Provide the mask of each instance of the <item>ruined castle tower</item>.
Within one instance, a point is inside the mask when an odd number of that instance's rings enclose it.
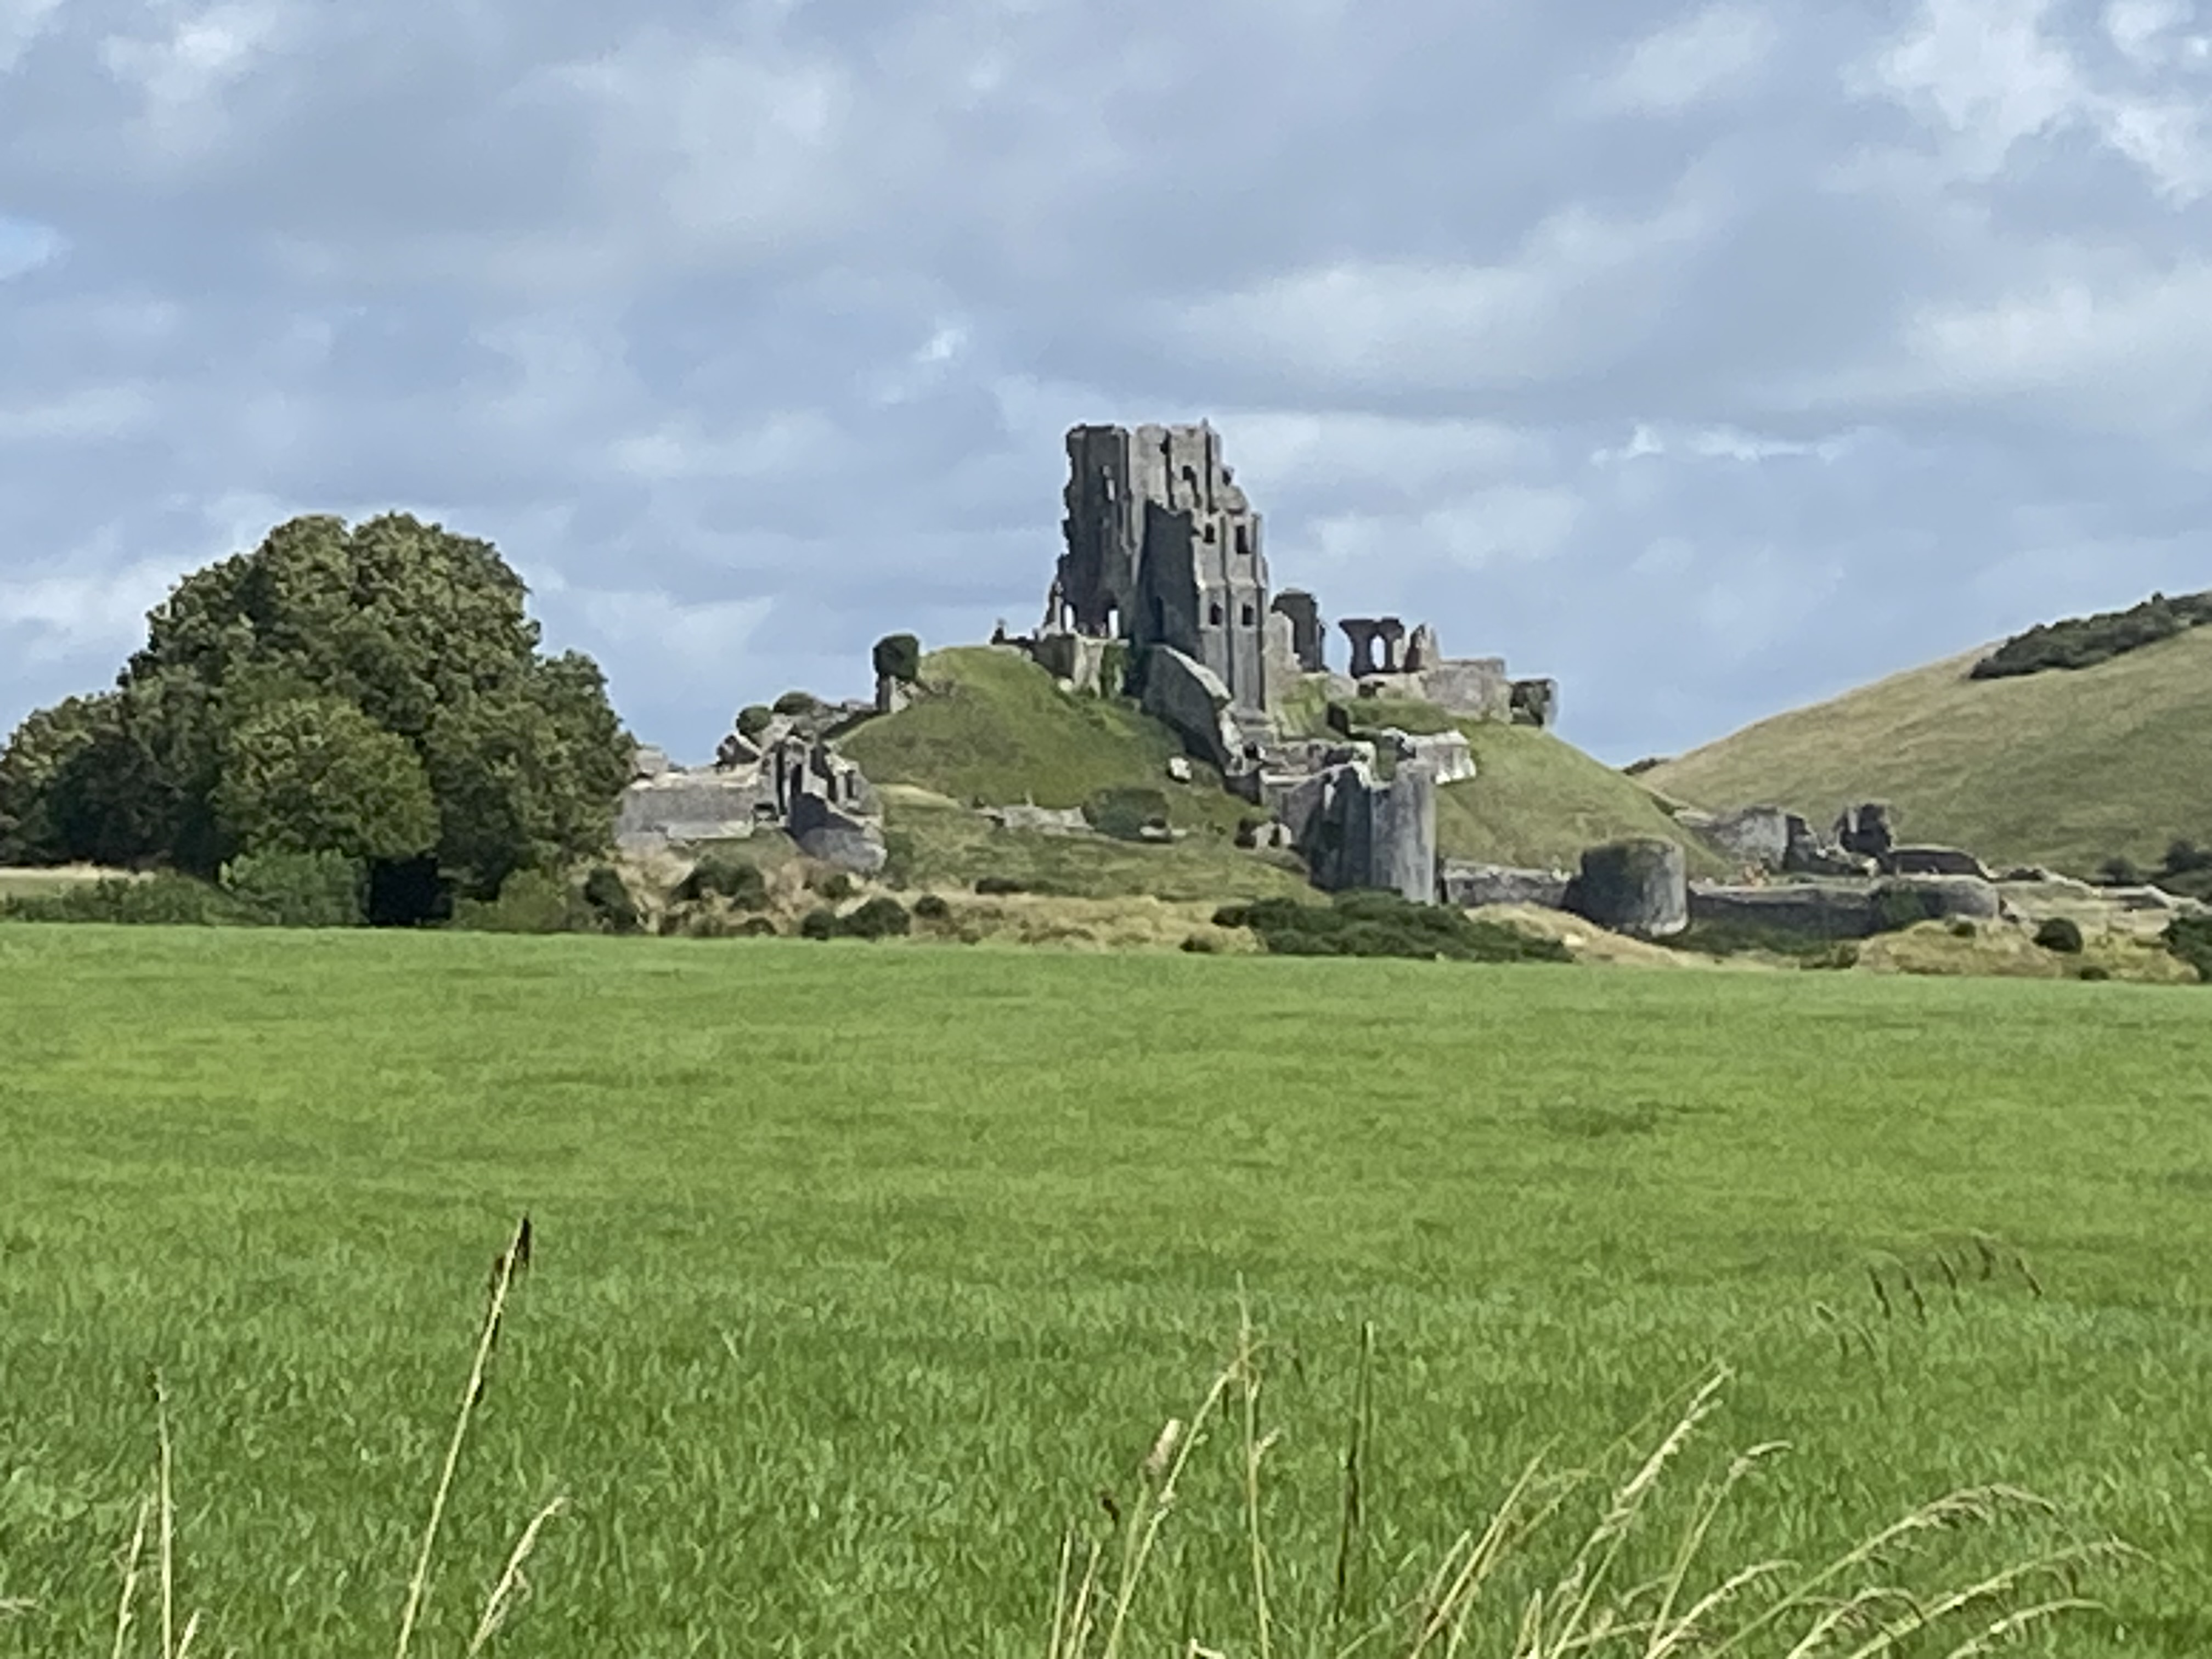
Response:
[[[1267,705],[1266,637],[1269,609],[1267,569],[1261,545],[1261,520],[1222,461],[1219,436],[1208,426],[1079,426],[1066,434],[1070,473],[1065,493],[1065,550],[1057,569],[1047,629],[1171,647],[1214,672],[1240,708],[1258,711]]]

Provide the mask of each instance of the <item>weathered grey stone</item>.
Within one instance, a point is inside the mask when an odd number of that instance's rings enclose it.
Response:
[[[875,712],[879,714],[891,714],[900,712],[911,704],[915,688],[912,683],[890,675],[878,675],[877,678],[874,702]]]
[[[1356,681],[1375,675],[1395,675],[1405,672],[1400,656],[1407,631],[1401,619],[1394,617],[1346,618],[1338,624],[1350,642],[1352,655],[1350,675]]]
[[[1286,800],[1283,816],[1317,886],[1330,891],[1372,887],[1392,890],[1415,902],[1433,902],[1436,896],[1436,785],[1432,772],[1420,762],[1407,762],[1389,781],[1378,781],[1364,763],[1353,762],[1304,779]]]
[[[1441,665],[1444,659],[1437,632],[1432,625],[1424,623],[1414,627],[1407,646],[1402,666],[1404,672],[1413,674],[1423,674]]]
[[[1687,904],[1690,921],[1699,925],[1734,926],[1814,939],[1865,939],[1876,930],[1872,891],[1868,886],[1804,883],[1751,888],[1696,884],[1688,890]]]
[[[1832,839],[1846,852],[1879,860],[1889,852],[1894,844],[1894,830],[1888,805],[1878,801],[1846,807],[1835,824]]]
[[[1675,820],[1733,862],[1771,872],[1780,872],[1787,866],[1792,847],[1811,838],[1806,820],[1779,807],[1754,805],[1717,815],[1692,812],[1678,813]]]
[[[1270,611],[1260,518],[1224,463],[1218,434],[1200,426],[1078,426],[1066,434],[1069,477],[1064,494],[1066,550],[1059,562],[1041,637],[1066,634],[1172,648],[1210,670],[1242,708],[1267,707],[1265,618]]]
[[[1503,658],[1443,659],[1419,674],[1409,693],[1433,703],[1456,715],[1503,723],[1510,717],[1511,684]]]
[[[1607,930],[1647,938],[1662,938],[1681,932],[1688,924],[1686,855],[1680,845],[1659,838],[1632,838],[1589,848],[1582,855],[1580,873],[1570,883],[1564,907]]]
[[[1974,878],[1936,875],[1893,878],[1878,882],[1869,890],[1878,928],[1887,929],[1924,920],[2000,921],[2006,913],[2002,897],[1992,883]]]
[[[1097,696],[1109,690],[1103,684],[1104,666],[1111,641],[1066,632],[1041,635],[1030,642],[1030,655],[1047,672],[1083,695]],[[1109,690],[1117,694],[1119,686]]]
[[[1438,786],[1467,781],[1477,776],[1470,744],[1463,733],[1456,731],[1437,733],[1411,734],[1394,727],[1384,728],[1376,734],[1379,741],[1389,745],[1398,761],[1420,761],[1430,766]]]
[[[640,744],[633,748],[633,778],[638,780],[647,780],[660,777],[672,770],[672,764],[666,752],[659,746]]]
[[[1194,774],[1192,763],[1186,756],[1171,756],[1167,762],[1165,769],[1168,775],[1173,781],[1188,784],[1193,781]]]
[[[1494,904],[1527,904],[1561,909],[1571,878],[1564,872],[1447,860],[1443,865],[1441,886],[1445,902],[1465,909]]]
[[[1275,597],[1272,609],[1291,622],[1293,651],[1303,671],[1308,673],[1325,672],[1326,632],[1318,601],[1312,593],[1298,589],[1285,589]]]
[[[1066,835],[1088,833],[1091,827],[1082,808],[1051,809],[1028,804],[987,806],[982,813],[996,828],[1048,834]]]
[[[1243,736],[1229,714],[1233,700],[1228,689],[1211,669],[1172,647],[1159,645],[1146,653],[1141,706],[1178,733],[1194,754],[1225,772],[1244,769]]]
[[[1264,627],[1264,680],[1267,711],[1272,715],[1280,713],[1295,690],[1303,684],[1305,672],[1296,650],[1294,623],[1291,617],[1275,611],[1266,617]]]
[[[802,794],[795,799],[787,829],[806,855],[856,873],[872,874],[883,868],[887,855],[879,823],[839,810],[817,794]]]
[[[1967,876],[1985,881],[1992,879],[1990,872],[1973,854],[1957,848],[1931,846],[1893,847],[1881,860],[1887,874]]]

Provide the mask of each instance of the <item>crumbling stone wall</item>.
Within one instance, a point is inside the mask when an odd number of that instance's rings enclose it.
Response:
[[[1071,474],[1064,492],[1066,550],[1059,562],[1041,638],[1063,632],[1169,647],[1204,665],[1221,680],[1239,708],[1259,711],[1267,707],[1266,622],[1270,608],[1260,518],[1224,463],[1218,434],[1200,426],[1077,427],[1066,437]]]
[[[1421,762],[1406,762],[1389,781],[1379,780],[1365,760],[1353,760],[1304,779],[1292,789],[1284,805],[1283,817],[1316,886],[1328,891],[1381,888],[1421,904],[1435,902],[1437,889],[1436,780],[1432,770]]]

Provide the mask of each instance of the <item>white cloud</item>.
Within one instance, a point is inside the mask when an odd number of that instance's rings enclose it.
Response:
[[[64,0],[0,0],[0,76],[11,73],[34,43],[52,27],[61,10]]]
[[[2051,22],[2053,0],[1924,0],[1917,26],[1889,47],[1856,82],[1861,90],[1892,97],[1942,130],[1950,165],[1963,177],[1990,180],[2005,170],[2022,142],[2080,128],[2143,171],[2162,197],[2185,204],[2212,189],[2212,141],[2209,141],[2201,90],[2100,84]],[[2117,45],[2140,64],[2154,60],[2158,41],[2175,15],[2168,8],[2123,0],[2107,12],[2106,24]]]
[[[72,568],[25,576],[0,575],[0,633],[26,635],[16,647],[29,661],[49,661],[100,650],[119,654],[143,641],[146,614],[166,596],[181,573],[162,560],[145,560],[118,569],[92,570]],[[100,549],[87,550],[80,557],[99,558]]]
[[[218,144],[229,126],[224,101],[232,88],[273,57],[289,20],[284,7],[275,0],[223,0],[179,15],[165,31],[154,36],[113,34],[100,43],[100,59],[110,75],[137,95],[144,136],[150,153],[166,164],[192,158]],[[174,6],[161,6],[156,14],[175,14]]]
[[[0,403],[0,440],[12,443],[95,441],[133,435],[150,429],[157,418],[158,406],[148,387],[136,385],[86,386],[46,401],[10,405]]]
[[[1672,113],[1699,103],[1745,82],[1769,59],[1781,36],[1778,27],[1769,12],[1732,0],[1723,0],[1648,36],[1631,49],[1620,67],[1598,88],[1594,102],[1601,109]]]
[[[1552,213],[1528,234],[1516,260],[1500,265],[1350,260],[1275,276],[1246,289],[1198,301],[1167,325],[1192,354],[1246,364],[1263,362],[1308,382],[1403,392],[1511,386],[1595,368],[1643,336],[1663,319],[1671,289],[1668,264],[1695,246],[1711,222],[1701,206],[1684,198],[1641,218],[1608,217],[1579,204]]]
[[[740,431],[720,436],[706,434],[690,421],[673,422],[615,441],[610,453],[616,472],[645,480],[755,477],[825,467],[839,444],[836,426],[818,410],[780,411]]]

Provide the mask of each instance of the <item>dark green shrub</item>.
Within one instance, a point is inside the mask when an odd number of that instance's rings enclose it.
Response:
[[[972,890],[980,896],[999,896],[1024,893],[1030,890],[1024,883],[1015,878],[987,875],[975,879]]]
[[[567,882],[537,870],[522,870],[509,874],[492,900],[474,900],[464,897],[455,901],[452,925],[460,930],[493,933],[542,934],[598,931],[599,915]]]
[[[606,864],[595,866],[588,874],[581,890],[583,900],[607,929],[620,933],[636,933],[641,924],[640,911],[619,872]]]
[[[364,923],[368,877],[366,865],[341,853],[264,852],[241,855],[224,866],[220,879],[224,890],[277,926],[290,927],[359,927]]]
[[[1179,948],[1182,952],[1193,954],[1216,954],[1218,949],[1217,942],[1210,936],[1194,933],[1188,936],[1181,942]]]
[[[2103,884],[2112,886],[2135,886],[2143,884],[2146,878],[2143,872],[2130,860],[2122,855],[2106,860],[2099,867],[2096,878]]]
[[[2169,951],[2195,969],[2202,981],[2212,983],[2212,917],[2178,916],[2169,924],[2161,939]]]
[[[1160,789],[1146,787],[1116,787],[1097,792],[1084,807],[1085,819],[1101,834],[1117,840],[1133,841],[1143,839],[1147,828],[1163,829],[1169,823],[1170,809],[1166,793]]]
[[[809,939],[827,940],[837,937],[839,933],[839,918],[833,909],[824,907],[809,912],[802,920],[799,928],[799,936]]]
[[[821,708],[820,700],[811,694],[802,690],[789,690],[776,698],[772,707],[773,714],[793,717],[805,714]]]
[[[1900,931],[1927,921],[1937,920],[1941,915],[1941,901],[1937,895],[1908,884],[1884,885],[1875,891],[1872,899],[1875,931],[1881,933]]]
[[[0,918],[27,921],[80,922],[157,926],[262,926],[267,920],[262,912],[210,883],[173,872],[163,872],[137,879],[107,878],[47,895],[21,896],[0,900]]]
[[[872,652],[872,666],[878,676],[908,684],[919,680],[921,653],[918,638],[909,632],[885,635],[876,642]]]
[[[777,936],[778,930],[774,921],[766,916],[750,916],[738,924],[734,931],[736,936],[748,938]]]
[[[1982,679],[2022,676],[2051,670],[2074,670],[2090,667],[2212,621],[2212,592],[2170,598],[2160,593],[2126,611],[2101,613],[2037,626],[2009,639],[1974,666],[1971,677]]]
[[[2108,981],[2112,977],[2110,970],[2102,965],[2093,963],[2084,963],[2077,970],[2075,977],[2082,981],[2094,982]]]
[[[856,884],[849,873],[841,870],[834,870],[815,875],[806,883],[809,889],[833,904],[842,902],[853,896],[856,890]]]
[[[763,873],[752,861],[724,852],[711,852],[702,858],[678,890],[678,896],[690,901],[717,895],[728,899],[738,908],[752,911],[765,908],[768,901],[767,882]]]
[[[2044,921],[2039,927],[2034,937],[2037,945],[2052,953],[2068,955],[2080,955],[2084,949],[2084,938],[2080,926],[2069,918],[2052,917]]]
[[[758,737],[775,719],[775,711],[766,705],[747,705],[738,713],[735,724],[738,732],[747,738]]]
[[[1107,643],[1101,653],[1099,690],[1101,696],[1114,698],[1133,694],[1131,688],[1133,663],[1132,649],[1127,642],[1116,640]]]
[[[926,893],[917,899],[913,907],[913,916],[927,921],[938,922],[948,920],[951,908],[944,898],[933,893]]]
[[[1557,940],[1531,938],[1496,924],[1475,921],[1455,908],[1413,903],[1393,892],[1357,891],[1340,894],[1327,906],[1279,897],[1224,907],[1214,915],[1217,927],[1249,928],[1273,955],[1384,957],[1486,962],[1569,961],[1571,954]]]
[[[838,931],[842,936],[869,939],[905,936],[911,931],[908,909],[896,899],[885,895],[872,897],[838,921]]]
[[[1978,930],[1971,920],[1965,918],[1955,918],[1948,925],[1948,931],[1953,937],[1963,939],[1970,939],[1975,937]]]

